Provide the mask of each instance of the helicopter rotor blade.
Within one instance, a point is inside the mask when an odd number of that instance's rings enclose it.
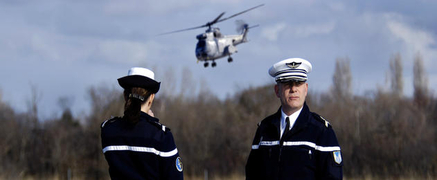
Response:
[[[208,27],[208,25],[203,25],[201,26],[200,26],[189,28],[179,30],[168,32],[163,33],[159,34],[158,35],[158,36],[165,35],[169,34],[176,33],[184,31],[192,30],[201,28]]]
[[[162,33],[157,35],[158,36],[164,35],[181,32],[184,31],[192,30],[207,27],[211,28],[210,27],[215,24],[221,22],[239,15],[254,9],[265,5],[263,4],[256,6],[246,10],[233,15],[223,19],[219,19],[226,13],[224,12],[223,12],[217,17],[212,21],[207,23],[204,25],[199,26],[190,28],[183,29],[174,31]]]
[[[248,29],[255,28],[255,27],[259,27],[259,24],[255,25],[248,27]]]
[[[222,12],[219,16],[212,21],[207,23],[206,26],[210,26],[218,22],[218,21],[225,13],[226,12]]]
[[[199,26],[190,28],[183,29],[169,32],[165,32],[165,33],[158,34],[158,36],[162,35],[173,34],[171,33],[176,33],[184,31],[192,30],[200,28],[209,27],[217,22],[225,13],[226,12],[222,12],[221,14],[212,21],[207,23],[204,25]]]
[[[263,4],[256,6],[246,10],[230,16],[226,18],[218,20],[216,23],[221,22],[234,17],[249,11],[255,9],[259,7],[264,6],[264,4]]]

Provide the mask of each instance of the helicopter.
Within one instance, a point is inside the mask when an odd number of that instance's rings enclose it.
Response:
[[[218,27],[211,27],[215,24],[229,19],[249,11],[255,9],[264,5],[265,4],[263,4],[256,6],[238,13],[232,15],[228,17],[221,19],[225,12],[223,12],[217,17],[213,20],[203,25],[195,27],[184,29],[174,31],[160,34],[158,35],[163,35],[175,33],[185,31],[208,27],[205,33],[200,34],[195,37],[198,41],[196,45],[195,54],[198,61],[204,61],[204,66],[205,68],[209,66],[209,62],[207,61],[212,61],[211,66],[215,68],[217,64],[214,60],[226,57],[228,57],[228,61],[229,63],[233,61],[232,54],[238,52],[236,46],[242,43],[248,42],[247,37],[248,30],[252,28],[259,26],[257,25],[249,27],[249,25],[243,21],[237,21],[237,30],[241,33],[237,35],[223,35]]]

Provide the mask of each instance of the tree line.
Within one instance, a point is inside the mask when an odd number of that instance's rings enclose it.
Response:
[[[325,92],[310,91],[306,102],[311,110],[325,117],[334,128],[342,150],[345,176],[359,178],[365,177],[392,178],[409,176],[423,178],[437,177],[437,140],[436,136],[437,122],[437,101],[428,87],[428,78],[425,72],[422,58],[419,53],[414,60],[414,94],[411,98],[403,95],[403,72],[400,54],[396,54],[390,60],[390,67],[387,79],[390,88],[379,87],[363,95],[355,95],[352,90],[352,76],[349,58],[337,58],[331,88]],[[0,179],[22,179],[26,178],[41,179],[109,179],[108,168],[103,155],[100,140],[100,124],[112,116],[122,116],[124,102],[120,88],[112,88],[97,86],[88,90],[91,107],[90,113],[82,117],[74,117],[69,108],[68,99],[60,98],[60,105],[64,109],[61,117],[42,121],[38,119],[38,109],[36,97],[29,100],[29,111],[25,113],[18,113],[0,98],[0,175]],[[236,175],[244,178],[244,168],[257,125],[263,118],[277,111],[280,104],[274,93],[273,84],[267,84],[263,86],[246,88],[229,97],[222,99],[211,93],[206,86],[192,81],[190,72],[185,69],[182,75],[181,91],[177,94],[172,94],[170,90],[163,89],[157,97],[152,108],[156,117],[172,131],[183,162],[186,177],[203,177],[206,171],[210,177],[228,177]],[[168,81],[177,81],[170,71],[167,75]]]

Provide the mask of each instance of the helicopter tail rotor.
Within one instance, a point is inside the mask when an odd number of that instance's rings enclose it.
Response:
[[[259,24],[251,26],[248,26],[250,25],[242,20],[238,20],[236,21],[237,27],[236,29],[237,33],[243,34],[245,30],[246,30],[258,27],[259,25]]]
[[[248,29],[254,28],[259,26],[259,24],[256,25],[248,27]]]
[[[237,26],[236,31],[241,34],[244,33],[245,30],[249,29],[249,25],[245,22],[242,20],[237,20],[236,22]]]

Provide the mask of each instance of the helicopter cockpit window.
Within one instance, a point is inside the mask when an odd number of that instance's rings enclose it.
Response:
[[[206,45],[205,41],[201,40],[199,42],[198,40],[197,47],[205,47],[205,43]]]
[[[217,38],[222,37],[222,35],[219,28],[214,28],[213,30],[213,34],[215,38]]]
[[[223,36],[222,35],[221,32],[217,31],[215,33],[214,31],[214,36],[215,38],[219,38]]]
[[[200,34],[195,37],[200,40],[202,39],[206,39],[206,37],[205,33],[201,34]]]
[[[217,37],[215,38],[220,37],[221,37],[221,33],[219,32],[214,32],[214,37]]]

